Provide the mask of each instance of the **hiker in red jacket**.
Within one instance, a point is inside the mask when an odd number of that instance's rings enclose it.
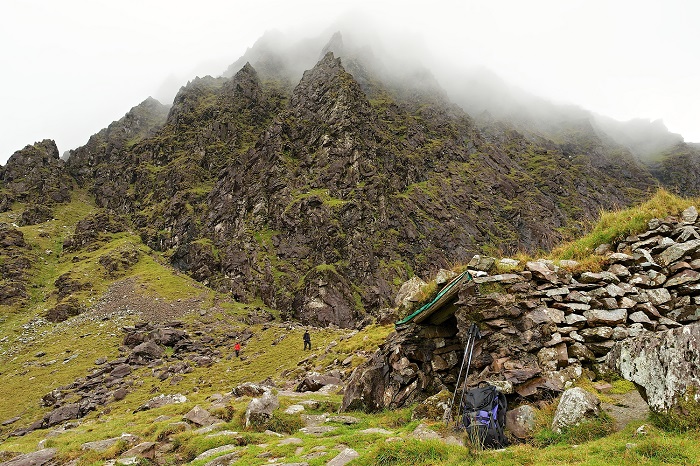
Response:
[[[236,342],[234,346],[234,350],[237,358],[238,356],[239,358],[240,349],[241,351],[241,346],[239,342]]]

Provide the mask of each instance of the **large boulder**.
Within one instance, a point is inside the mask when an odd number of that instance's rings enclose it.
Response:
[[[577,387],[565,391],[562,395],[554,416],[551,427],[553,431],[559,433],[565,428],[577,425],[584,420],[588,418],[597,417],[600,413],[600,400],[593,394]]]
[[[220,419],[212,415],[206,410],[197,405],[193,408],[186,414],[182,417],[190,422],[199,426],[208,426],[222,421]]]
[[[536,409],[529,405],[522,405],[522,406],[506,412],[506,429],[515,437],[519,439],[526,439],[531,437],[535,428],[536,414]]]
[[[252,399],[247,408],[245,414],[245,422],[246,428],[252,424],[259,424],[264,422],[270,418],[275,410],[279,407],[279,401],[277,397],[270,392],[266,392],[259,398]]]
[[[415,276],[402,284],[395,298],[395,306],[401,309],[411,309],[419,299],[419,297],[422,291],[428,284],[419,277]]]
[[[136,346],[134,348],[129,356],[129,362],[132,364],[146,364],[151,361],[159,358],[163,356],[164,350],[157,344],[154,341],[150,340]]]
[[[57,448],[48,448],[29,453],[20,455],[6,462],[1,463],[4,466],[41,466],[47,464],[52,464],[57,452]]]
[[[253,397],[257,397],[262,395],[265,393],[271,391],[267,387],[257,384],[249,382],[245,382],[232,389],[232,394],[237,397],[246,396]]]
[[[656,333],[646,332],[616,343],[608,354],[607,365],[627,380],[634,382],[643,398],[647,401],[651,410],[658,412],[664,412],[674,407],[678,400],[689,391],[695,393],[696,401],[700,400],[700,322],[690,325]]]
[[[138,408],[137,408],[135,412],[152,409],[159,408],[171,404],[177,404],[186,402],[187,398],[181,394],[162,394],[149,400],[144,404]]]
[[[311,373],[306,376],[299,384],[296,389],[297,392],[304,392],[308,391],[315,392],[328,385],[342,385],[343,382],[337,377],[315,373]]]
[[[81,415],[80,406],[76,403],[64,405],[46,414],[44,419],[47,427],[50,427],[61,423],[67,420],[78,419]]]

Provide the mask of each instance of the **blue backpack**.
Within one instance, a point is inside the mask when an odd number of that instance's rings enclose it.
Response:
[[[470,442],[478,442],[483,448],[502,448],[508,445],[508,441],[504,433],[505,423],[505,415],[507,408],[507,401],[504,394],[499,391],[494,386],[486,384],[486,386],[475,388],[465,392],[462,405],[462,426],[467,431]]]

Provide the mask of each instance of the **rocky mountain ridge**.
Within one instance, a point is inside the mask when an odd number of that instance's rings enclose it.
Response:
[[[679,169],[697,163],[697,153],[676,151],[651,171],[623,146],[604,136],[586,119],[546,127],[529,122],[474,118],[452,103],[429,72],[414,69],[401,80],[390,80],[378,57],[346,45],[338,35],[320,51],[326,53],[291,90],[274,49],[248,56],[253,62],[242,65],[230,78],[197,78],[181,89],[170,110],[150,98],[91,139],[86,145],[71,152],[65,164],[56,157],[57,151],[43,143],[18,151],[2,170],[2,206],[23,203],[28,223],[51,219],[51,204],[69,201],[71,187],[88,190],[107,215],[121,215],[150,248],[169,257],[171,264],[209,286],[246,302],[259,298],[288,317],[318,325],[359,326],[388,306],[400,283],[414,275],[426,276],[449,264],[468,261],[472,255],[491,248],[504,251],[549,249],[563,238],[577,233],[602,210],[631,205],[646,198],[660,184],[688,195],[700,192],[691,171]],[[268,63],[261,77],[254,66]],[[350,54],[340,59],[333,52]]]

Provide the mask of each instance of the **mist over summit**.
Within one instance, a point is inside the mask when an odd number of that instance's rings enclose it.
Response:
[[[615,122],[575,106],[557,105],[513,87],[483,69],[463,70],[419,53],[406,53],[405,44],[379,42],[361,32],[328,31],[313,37],[265,34],[219,77],[196,77],[181,87],[170,107],[149,97],[60,161],[54,155],[34,156],[49,147],[47,142],[16,152],[1,171],[3,209],[8,210],[24,200],[43,199],[41,212],[27,208],[26,223],[39,222],[71,199],[66,189],[88,192],[97,207],[134,229],[147,247],[165,256],[171,265],[209,287],[244,302],[260,300],[290,318],[317,325],[361,326],[389,304],[400,283],[414,275],[426,276],[451,263],[465,262],[477,253],[548,250],[561,241],[581,232],[602,210],[629,206],[647,199],[659,186],[685,196],[700,193],[697,148],[668,132],[661,123]],[[46,175],[17,184],[22,172]],[[47,186],[56,186],[62,196],[47,195]]]

